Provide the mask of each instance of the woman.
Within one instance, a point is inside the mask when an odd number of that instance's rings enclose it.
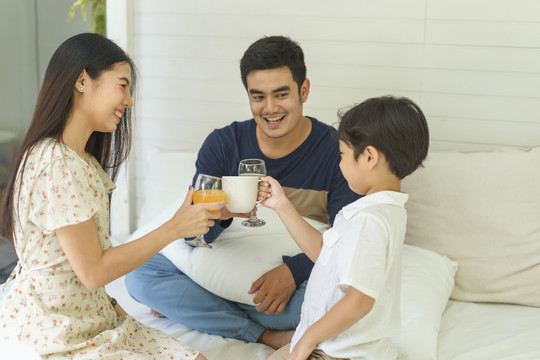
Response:
[[[175,239],[206,233],[219,213],[209,212],[221,208],[225,203],[191,205],[193,190],[189,190],[184,203],[169,221],[151,233],[135,241],[113,248],[108,235],[109,223],[109,195],[115,185],[103,169],[107,169],[114,180],[120,166],[127,157],[130,143],[130,122],[135,73],[133,61],[113,42],[97,34],[79,34],[65,41],[54,54],[47,69],[32,121],[16,160],[1,210],[1,235],[13,242],[20,262],[12,274],[16,277],[0,308],[0,338],[17,341],[31,347],[44,358],[95,359],[190,359],[205,360],[204,356],[157,330],[145,327],[123,311],[116,301],[107,295],[103,286],[138,267]]]

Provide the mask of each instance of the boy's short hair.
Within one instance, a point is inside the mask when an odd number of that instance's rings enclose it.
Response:
[[[429,144],[429,133],[426,119],[420,108],[410,98],[389,96],[371,98],[353,107],[344,113],[339,115],[340,119],[338,130],[338,138],[353,148],[353,152],[356,160],[362,154],[367,146],[372,146],[383,153],[389,166],[391,172],[401,180],[416,170],[427,156]]]
[[[291,71],[293,79],[297,84],[299,91],[306,78],[306,67],[304,61],[304,55],[302,49],[298,43],[287,37],[281,36],[271,36],[262,38],[253,43],[245,52],[240,62],[241,77],[244,85],[247,91],[247,77],[250,72],[257,70],[275,69],[286,65]]]

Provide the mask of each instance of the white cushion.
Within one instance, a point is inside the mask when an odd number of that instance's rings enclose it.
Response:
[[[453,299],[464,301],[512,303],[540,307],[540,146],[528,150],[518,149],[478,152],[434,152],[430,154],[424,167],[403,180],[402,190],[410,194],[406,206],[408,217],[407,243],[436,251],[447,256],[458,263],[459,269],[456,275],[456,284],[452,294]]]
[[[392,339],[398,350],[401,359],[432,360],[437,359],[438,341],[438,336],[442,315],[446,307],[454,285],[454,278],[457,268],[457,264],[446,257],[432,251],[409,245],[404,245],[402,260],[401,322],[401,334]]]
[[[138,228],[145,225],[164,209],[172,200],[177,198],[180,194],[185,194],[195,174],[196,170],[195,164],[197,157],[197,151],[165,151],[153,146],[147,155],[144,177],[143,194],[143,205],[139,214],[138,221]]]
[[[291,255],[301,252],[298,248],[275,213],[271,210],[261,207],[257,215],[268,222],[266,226],[259,228],[248,228],[241,226],[240,219],[236,219],[231,226],[213,244],[213,249],[193,248],[185,244],[182,240],[173,242],[162,251],[177,267],[206,289],[226,299],[252,305],[253,295],[247,293],[254,281],[267,271],[282,263],[281,255]],[[402,333],[393,339],[402,357],[419,360],[436,358],[437,336],[442,313],[446,305],[454,284],[455,264],[447,258],[428,250],[406,245],[403,252],[402,289],[401,307],[402,317]],[[148,224],[132,235],[132,239],[142,236],[166,221],[171,217],[183,201],[186,194],[182,194]],[[312,220],[307,220],[320,231],[324,231],[329,226]]]
[[[193,280],[210,291],[228,300],[253,305],[252,299],[254,295],[247,294],[251,284],[267,271],[283,263],[282,255],[294,255],[302,252],[290,236],[279,218],[272,210],[259,206],[257,215],[266,221],[266,225],[259,228],[248,228],[241,225],[242,219],[235,219],[230,227],[222,233],[218,239],[212,243],[213,249],[201,248],[194,248],[185,244],[183,239],[171,243],[161,252],[183,272],[190,276]],[[184,193],[168,205],[153,219],[130,236],[129,241],[136,239],[148,233],[170,219],[182,203],[186,195]],[[309,219],[305,219],[321,232],[327,229],[328,225]]]

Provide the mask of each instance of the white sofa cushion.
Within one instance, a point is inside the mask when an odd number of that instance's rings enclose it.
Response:
[[[403,180],[402,190],[410,194],[406,207],[408,214],[408,225],[406,243],[433,250],[455,260],[459,266],[452,298],[464,301],[509,303],[533,306],[540,306],[540,146],[529,149],[513,149],[479,152],[431,152],[424,167]]]

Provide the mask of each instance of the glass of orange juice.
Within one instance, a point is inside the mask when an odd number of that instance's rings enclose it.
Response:
[[[196,180],[193,197],[193,203],[208,203],[224,201],[226,197],[225,193],[222,189],[222,180],[221,178],[203,174],[199,174]],[[213,247],[206,243],[203,235],[198,235],[194,240],[186,240],[186,243],[195,246],[211,248]],[[220,210],[214,210],[211,212],[217,212]]]

